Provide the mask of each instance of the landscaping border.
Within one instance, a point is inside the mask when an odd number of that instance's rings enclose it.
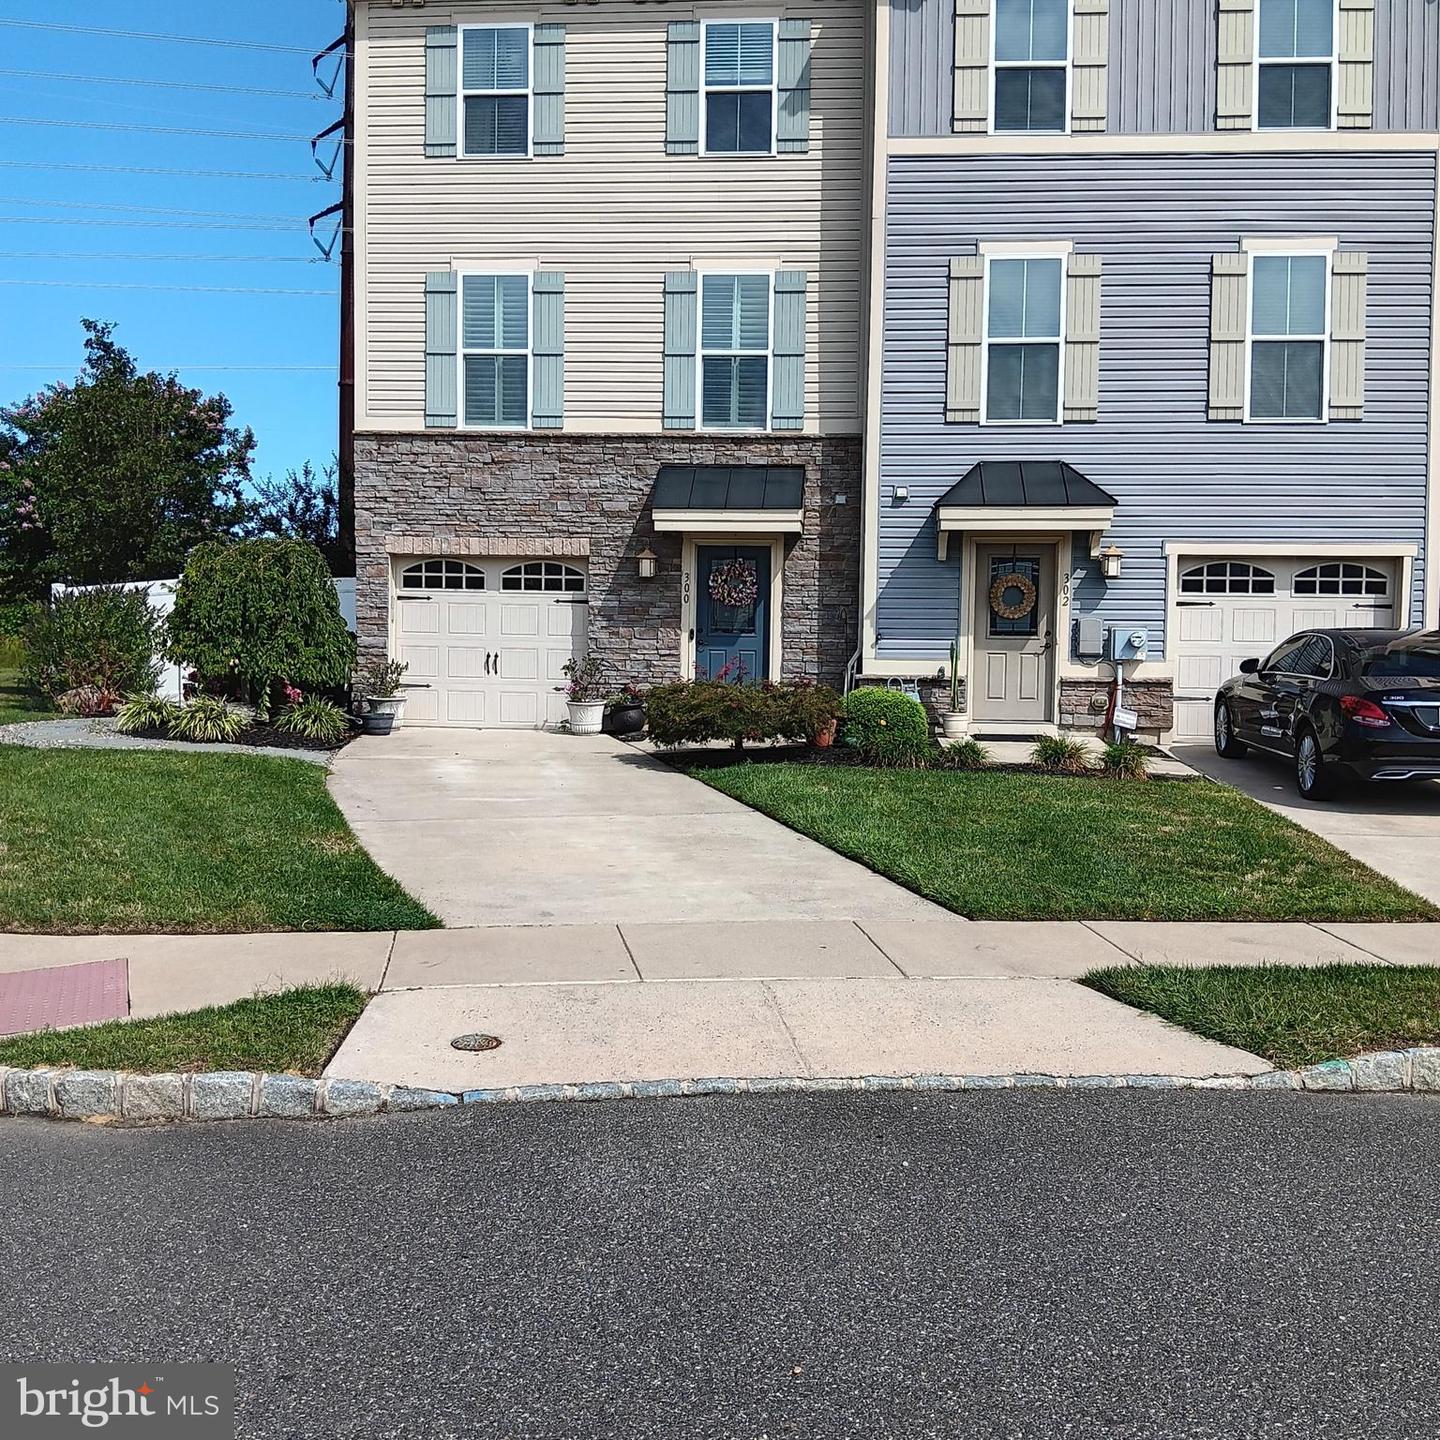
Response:
[[[545,1084],[449,1092],[358,1081],[248,1072],[143,1075],[111,1071],[0,1068],[0,1114],[98,1122],[149,1123],[189,1120],[335,1118],[418,1111],[454,1106],[536,1102],[578,1102],[716,1095],[847,1092],[956,1092],[1010,1089],[1188,1089],[1349,1093],[1440,1093],[1440,1046],[1368,1054],[1291,1071],[1272,1071],[1253,1076],[1101,1075],[1069,1077],[1043,1074],[732,1078]]]

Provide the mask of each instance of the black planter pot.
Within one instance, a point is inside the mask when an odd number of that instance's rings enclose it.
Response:
[[[370,712],[363,717],[363,734],[382,736],[391,734],[395,717],[391,714],[382,714]]]
[[[641,732],[645,725],[645,714],[643,704],[625,704],[611,707],[605,712],[604,727],[605,732],[618,737],[633,735]]]

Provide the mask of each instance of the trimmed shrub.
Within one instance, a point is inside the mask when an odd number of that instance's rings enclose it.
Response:
[[[933,761],[935,768],[970,772],[982,770],[990,763],[990,754],[982,744],[973,738],[969,738],[940,748]]]
[[[221,684],[254,703],[267,714],[272,690],[282,681],[306,689],[340,688],[346,684],[354,664],[355,643],[343,619],[329,569],[320,551],[307,541],[256,539],[232,543],[207,542],[193,549],[179,585],[169,625],[171,659],[194,666],[207,684]]]
[[[230,742],[235,740],[247,729],[245,717],[233,710],[219,697],[202,695],[190,700],[174,717],[170,726],[171,734],[176,738],[193,742]]]
[[[1114,778],[1133,779],[1146,779],[1149,772],[1149,756],[1145,749],[1133,740],[1126,739],[1108,744],[1103,753],[1102,762],[1105,772]]]
[[[1043,736],[1034,746],[1031,755],[1031,762],[1042,769],[1058,774],[1080,774],[1091,773],[1093,766],[1087,748],[1081,741],[1071,736]]]
[[[305,697],[284,709],[275,721],[275,728],[302,738],[332,745],[338,743],[348,733],[350,726],[345,713],[340,707],[322,697],[312,695]]]
[[[132,698],[122,705],[117,713],[116,729],[126,734],[157,730],[166,731],[170,729],[179,713],[180,707],[169,700],[155,695]]]
[[[698,680],[658,686],[645,693],[644,701],[651,739],[663,746],[727,741],[741,748],[746,742],[809,741],[841,712],[840,696],[828,688],[800,682],[745,685],[716,680]]]
[[[845,700],[842,739],[844,744],[854,749],[865,763],[881,767],[912,768],[922,766],[932,759],[937,748],[925,709],[919,701],[901,691],[879,687],[862,687],[852,692]]]
[[[62,595],[48,608],[34,609],[24,630],[24,682],[54,702],[70,690],[93,689],[110,696],[153,694],[160,673],[156,657],[162,632],[161,621],[149,605],[144,591],[108,587]]]

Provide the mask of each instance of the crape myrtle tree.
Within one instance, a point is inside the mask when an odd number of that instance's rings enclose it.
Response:
[[[249,480],[254,438],[250,429],[231,426],[232,408],[227,398],[186,387],[171,373],[141,372],[128,352],[114,341],[112,325],[84,320],[86,361],[73,385],[58,381],[15,407],[0,407],[0,598],[42,598],[52,581],[91,584],[175,577],[193,546],[241,528],[251,510],[241,490]]]

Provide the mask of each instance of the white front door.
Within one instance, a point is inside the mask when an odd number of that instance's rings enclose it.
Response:
[[[972,719],[983,728],[984,721],[1015,726],[1053,721],[1054,602],[1055,550],[1054,543],[1037,545],[1016,544],[977,546],[974,650],[969,707]]]
[[[557,724],[566,718],[563,666],[584,653],[586,632],[585,572],[570,562],[516,560],[431,560],[398,565],[396,580],[395,655],[408,666],[404,680],[407,703],[404,723],[425,726],[535,728]]]
[[[1306,629],[1393,628],[1403,623],[1396,561],[1371,559],[1341,560],[1324,558],[1189,556],[1180,559],[1175,603],[1176,631],[1173,646],[1175,670],[1175,738],[1179,741],[1203,741],[1212,737],[1214,698],[1221,683],[1239,673],[1241,660],[1263,657],[1287,636]]]

